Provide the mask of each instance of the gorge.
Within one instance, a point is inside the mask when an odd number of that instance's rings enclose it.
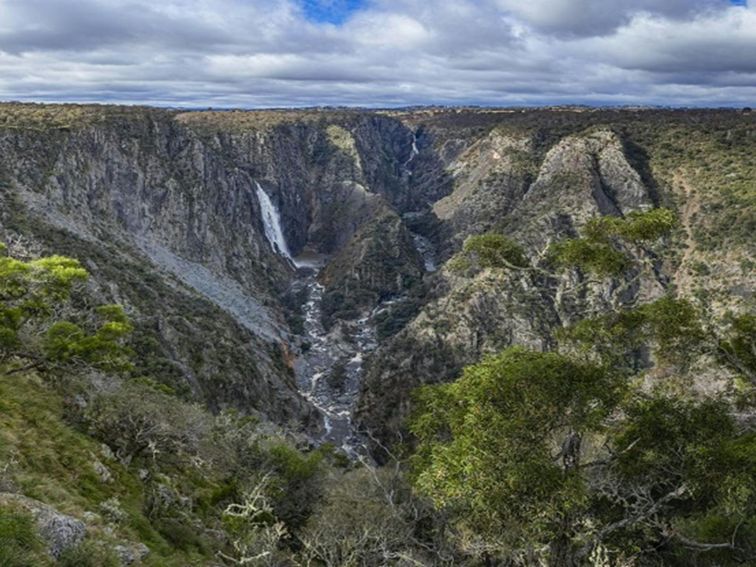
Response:
[[[274,548],[306,553],[313,517],[329,528],[334,517],[363,526],[348,513],[315,506],[352,501],[339,491],[353,483],[369,502],[347,506],[387,517],[388,532],[412,516],[416,562],[383,564],[442,564],[448,550],[427,543],[443,531],[427,503],[399,510],[398,499],[411,493],[402,477],[391,476],[417,442],[408,424],[417,412],[420,388],[475,375],[466,369],[503,352],[552,353],[563,347],[565,332],[584,320],[635,309],[675,296],[705,313],[715,333],[719,321],[752,312],[755,278],[754,180],[756,176],[756,116],[735,110],[599,109],[560,107],[538,109],[418,108],[388,110],[328,109],[245,111],[186,111],[137,107],[0,103],[0,236],[9,257],[25,262],[58,254],[78,260],[89,275],[72,296],[73,313],[92,305],[120,305],[128,318],[130,365],[124,372],[77,367],[65,378],[21,374],[42,402],[18,413],[18,424],[0,449],[0,481],[79,517],[96,513],[88,529],[108,541],[143,543],[153,550],[154,565],[213,564],[217,549],[229,550],[228,509],[235,513],[266,489],[290,540],[279,533]],[[560,268],[553,250],[599,228],[622,226],[655,211],[669,211],[676,222],[651,244],[641,239],[610,240],[623,259],[623,271],[596,275],[578,267]],[[643,386],[695,398],[735,391],[733,374],[715,369],[711,351],[692,357],[684,373],[672,375],[648,344],[634,346],[631,363]],[[39,463],[24,456],[24,430],[36,435],[40,424],[55,423],[62,433],[42,437],[76,446],[76,454]],[[176,423],[157,444],[131,442],[135,419],[123,408],[134,404]],[[465,246],[487,235],[506,250],[502,260],[482,244],[473,263]],[[82,463],[83,493],[62,461]],[[21,390],[10,374],[0,386],[9,401]],[[255,537],[271,537],[278,522],[255,523]],[[66,480],[44,484],[52,461]],[[574,253],[579,260],[596,261],[591,250]],[[8,412],[24,404],[0,401]],[[48,417],[25,420],[32,409]],[[48,381],[68,389],[43,389]]]
[[[378,432],[404,412],[405,400],[385,398],[408,393],[409,384],[452,377],[464,365],[507,344],[547,345],[555,328],[568,323],[576,306],[559,307],[554,302],[569,281],[555,282],[545,289],[524,284],[494,284],[489,274],[467,282],[438,268],[468,235],[500,229],[523,243],[530,254],[541,254],[551,241],[572,234],[593,214],[619,215],[678,200],[697,175],[680,143],[694,148],[719,144],[718,156],[743,150],[754,117],[731,111],[590,111],[563,109],[529,111],[439,110],[384,112],[338,111],[177,112],[113,107],[5,105],[1,137],[4,229],[57,251],[89,255],[99,294],[125,302],[152,357],[171,370],[160,378],[213,408],[232,406],[261,412],[278,424],[294,419],[322,431],[325,427],[307,399],[318,387],[346,368],[346,398],[360,397],[358,422]],[[729,230],[734,240],[730,257],[709,260],[720,266],[699,283],[709,289],[727,289],[746,250],[738,243],[747,226],[715,217],[691,220],[695,238],[706,238],[707,231]],[[663,267],[622,301],[654,297],[709,252],[701,247],[685,257],[685,265]],[[151,276],[136,289],[113,277],[109,250],[117,245],[119,261]],[[728,192],[697,188],[696,200],[735,199],[742,174],[733,172]],[[600,309],[616,285],[592,289],[582,300],[582,308]],[[176,344],[205,331],[222,337],[221,346]],[[200,319],[177,307],[191,297],[207,314]],[[316,265],[297,264],[302,253],[318,258]],[[510,285],[504,296],[492,296],[492,285]],[[344,413],[351,402],[337,402],[337,413]],[[714,301],[738,302],[742,294]],[[333,353],[318,352],[326,342]],[[314,352],[301,352],[308,341]]]

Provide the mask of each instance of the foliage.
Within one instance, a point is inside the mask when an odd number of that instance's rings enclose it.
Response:
[[[634,211],[629,213],[625,218],[620,220],[615,217],[602,217],[612,221],[608,233],[629,242],[636,243],[653,242],[670,234],[677,224],[677,217],[670,209],[658,208],[643,212]]]
[[[268,565],[281,565],[281,559],[278,547],[280,542],[288,534],[285,524],[276,518],[273,506],[266,494],[268,486],[269,476],[265,474],[245,495],[242,503],[234,503],[227,506],[223,512],[224,525],[231,536],[233,554],[220,553],[221,557],[234,564],[243,565],[247,564]]]
[[[416,486],[441,506],[450,506],[461,511],[462,521],[478,532],[494,537],[504,533],[509,545],[520,546],[539,541],[548,541],[560,535],[562,518],[585,506],[585,486],[573,459],[579,460],[581,438],[602,431],[621,396],[621,382],[603,368],[574,362],[556,353],[534,353],[521,348],[511,348],[497,356],[465,369],[463,376],[453,384],[427,387],[419,392],[419,409],[411,428],[420,442],[415,462]]]
[[[41,542],[37,534],[32,517],[28,514],[8,508],[2,507],[0,511],[0,567],[32,567],[43,564],[44,559],[40,552],[42,548]]]
[[[632,212],[624,217],[603,216],[594,218],[587,222],[580,238],[571,239],[552,245],[551,254],[558,266],[566,267],[576,267],[601,276],[617,275],[631,265],[631,258],[618,245],[622,242],[636,245],[652,243],[669,234],[676,225],[676,218],[673,212],[667,209],[660,208],[642,212]]]
[[[597,241],[591,238],[577,238],[554,244],[551,251],[558,265],[563,266],[575,266],[592,273],[603,276],[617,275],[629,266],[628,259],[625,254],[618,250],[610,243],[606,241]]]
[[[93,398],[84,413],[84,420],[91,433],[114,449],[119,459],[126,465],[139,456],[166,459],[195,454],[198,450],[201,439],[211,428],[210,418],[198,406],[181,402],[169,395],[138,382],[128,382],[112,393],[102,393]]]
[[[753,489],[756,472],[756,434],[738,431],[726,404],[716,401],[697,402],[636,395],[625,403],[623,382],[600,367],[580,364],[556,353],[534,353],[516,347],[468,368],[456,383],[423,388],[419,393],[419,408],[411,426],[420,443],[414,459],[416,488],[431,497],[437,505],[450,511],[462,532],[471,532],[484,540],[487,552],[510,558],[523,550],[548,550],[550,565],[578,564],[599,545],[627,557],[643,555],[652,542],[662,539],[655,552],[668,554],[671,564],[685,565],[693,553],[708,551],[713,564],[733,564],[756,553],[756,494]]]
[[[646,345],[654,345],[656,354],[659,360],[673,362],[682,365],[702,346],[705,336],[698,311],[689,301],[666,296],[653,302],[645,304],[633,309],[617,310],[595,318],[581,320],[571,327],[562,330],[559,335],[564,341],[577,346],[584,351],[596,353],[605,363],[621,366],[633,373],[638,370],[635,359],[640,349]]]
[[[52,324],[46,332],[43,347],[46,358],[60,364],[80,363],[111,371],[131,369],[130,351],[122,345],[133,329],[120,305],[106,305],[96,308],[96,314],[99,321],[96,329],[93,333],[89,333],[79,325],[68,321],[59,321]]]
[[[756,315],[746,313],[735,316],[729,316],[726,321],[726,330],[719,343],[718,355],[721,361],[726,365],[750,381],[756,387]]]
[[[380,469],[367,465],[337,475],[328,483],[324,499],[299,535],[303,549],[301,554],[306,565],[316,563],[331,567],[339,567],[349,565],[376,566],[403,564],[432,564],[426,558],[430,551],[442,551],[440,542],[436,539],[425,542],[418,540],[420,526],[425,524],[426,530],[433,525],[432,511],[424,504],[413,497],[400,470],[391,466]]]
[[[130,352],[124,343],[132,328],[121,306],[115,305],[102,305],[89,312],[70,309],[70,301],[73,288],[87,280],[88,275],[77,260],[60,256],[51,256],[29,261],[23,261],[2,255],[0,264],[0,361],[16,357],[26,361],[31,367],[85,365],[107,370],[128,370]]]
[[[507,268],[511,267],[520,268],[528,266],[528,260],[522,247],[504,235],[493,233],[489,233],[481,235],[473,236],[466,239],[463,248],[463,253],[482,268]]]
[[[65,550],[58,559],[57,563],[57,567],[118,567],[123,564],[115,555],[103,546],[90,541],[86,541],[76,547]]]
[[[601,498],[605,524],[604,532],[615,544],[632,548],[644,537],[643,531],[664,535],[668,540],[653,554],[664,554],[669,565],[687,565],[691,553],[707,551],[706,564],[736,564],[756,554],[756,492],[753,487],[756,476],[756,433],[739,431],[726,404],[715,400],[696,402],[667,398],[639,396],[626,407],[627,417],[612,434],[616,457],[611,462],[607,476],[612,486],[602,486]],[[635,521],[619,525],[617,519],[635,515]]]
[[[3,303],[0,307],[0,344],[2,357],[6,358],[20,346],[21,339],[20,334],[24,326],[31,320],[50,315],[56,303],[67,298],[73,285],[86,280],[87,274],[77,261],[57,256],[26,262],[3,255],[0,259],[0,299]],[[4,252],[5,248],[2,244],[0,252]]]
[[[307,520],[320,497],[322,489],[322,466],[325,449],[318,450],[305,455],[285,443],[275,443],[267,448],[267,456],[264,470],[270,470],[273,474],[270,481],[269,492],[276,515],[292,530],[300,528]]]

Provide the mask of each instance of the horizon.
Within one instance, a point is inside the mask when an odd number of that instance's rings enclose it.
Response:
[[[505,111],[571,110],[606,111],[616,110],[633,111],[694,111],[698,110],[721,111],[734,111],[753,110],[750,105],[697,106],[636,104],[612,105],[570,103],[514,106],[507,106],[492,104],[468,104],[448,105],[431,103],[400,106],[319,105],[303,106],[264,106],[256,107],[232,106],[224,107],[182,106],[121,102],[71,101],[0,100],[0,105],[78,106],[86,106],[122,108],[141,108],[181,112],[230,112],[311,111],[392,111],[462,110]]]

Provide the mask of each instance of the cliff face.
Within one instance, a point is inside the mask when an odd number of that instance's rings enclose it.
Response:
[[[211,114],[178,114],[148,109],[18,106],[8,110],[12,123],[0,129],[0,156],[5,240],[16,241],[23,236],[25,246],[75,255],[87,261],[103,299],[125,303],[138,324],[137,336],[151,360],[161,379],[216,408],[229,405],[260,411],[276,421],[303,420],[311,413],[296,391],[291,365],[292,336],[279,299],[294,278],[294,266],[273,249],[265,237],[257,191],[258,183],[279,209],[287,242],[294,254],[306,248],[338,257],[338,274],[324,279],[342,294],[345,274],[358,277],[348,292],[361,296],[359,308],[374,307],[381,297],[402,291],[405,278],[418,277],[417,254],[390,202],[406,201],[407,176],[402,166],[412,148],[412,133],[395,119],[351,113],[330,118],[258,116],[249,124],[224,125],[227,116]],[[369,246],[382,227],[391,225],[391,233],[380,240],[392,249],[392,258],[352,252]],[[72,113],[72,124],[60,117],[63,109]],[[373,264],[385,261],[385,267],[378,272]]]
[[[0,182],[2,238],[18,250],[60,252],[84,260],[103,300],[125,303],[136,324],[135,342],[145,366],[141,369],[215,409],[230,406],[258,412],[279,423],[311,424],[316,418],[295,384],[293,360],[304,346],[295,323],[300,306],[283,299],[298,276],[295,269],[266,239],[257,192],[258,183],[278,210],[286,243],[294,255],[304,251],[324,255],[322,316],[327,328],[343,320],[376,322],[379,344],[367,359],[359,413],[360,423],[390,439],[406,414],[412,388],[421,383],[455,378],[462,366],[513,343],[544,349],[553,342],[553,332],[582,312],[600,312],[608,303],[652,300],[673,286],[718,312],[746,307],[753,291],[753,240],[754,118],[732,112],[534,111],[432,110],[379,112],[345,111],[178,112],[110,107],[0,105]],[[661,204],[676,209],[682,221],[665,257],[618,296],[622,281],[590,286],[578,299],[564,293],[581,278],[580,274],[548,279],[490,272],[456,274],[442,266],[468,236],[495,229],[518,241],[537,262],[550,242],[574,235],[594,215],[622,215]]]
[[[600,314],[613,304],[631,305],[651,301],[674,289],[718,316],[728,310],[753,309],[753,238],[744,238],[735,226],[722,226],[723,196],[729,193],[736,211],[754,210],[755,159],[744,154],[756,141],[752,120],[731,113],[732,122],[711,132],[715,120],[678,116],[656,125],[627,123],[628,116],[615,116],[603,124],[590,112],[570,128],[559,125],[553,131],[528,117],[492,118],[487,132],[471,134],[465,142],[457,137],[470,123],[448,127],[460,117],[438,116],[429,118],[427,128],[436,132],[438,155],[448,154],[444,169],[453,180],[453,191],[432,207],[445,226],[447,255],[457,249],[467,236],[493,230],[518,242],[536,265],[543,265],[545,252],[551,242],[576,235],[589,219],[598,215],[620,216],[662,205],[681,211],[682,226],[667,244],[663,262],[642,249],[634,252],[648,261],[632,283],[614,280],[588,286],[577,296],[568,292],[584,279],[578,272],[557,277],[487,270],[461,274],[445,268],[428,280],[428,301],[402,331],[379,347],[367,369],[358,413],[364,427],[391,444],[411,409],[411,392],[417,385],[455,379],[463,367],[513,344],[541,350],[554,346],[554,332],[581,317]],[[691,256],[701,253],[691,234],[697,232],[728,243],[730,263],[707,254],[699,258],[698,265],[721,262],[721,271],[690,274]],[[738,173],[730,172],[730,189],[709,185],[701,179],[695,191],[688,184],[680,201],[681,171],[710,171],[723,162],[738,165]],[[694,214],[709,226],[691,229],[686,220]],[[738,135],[742,145],[736,147],[722,142]],[[709,219],[703,221],[701,201],[708,202]]]
[[[652,207],[652,200],[639,175],[626,160],[618,136],[610,131],[601,129],[591,133],[565,137],[539,158],[531,137],[513,138],[494,131],[460,156],[451,166],[455,176],[455,192],[436,204],[435,211],[453,227],[455,240],[490,230],[501,231],[522,245],[530,258],[543,258],[549,245],[562,238],[576,236],[583,225],[595,215],[623,215]],[[391,340],[373,359],[377,364],[368,371],[362,408],[368,428],[380,432],[397,428],[405,415],[409,391],[423,382],[452,379],[465,366],[515,343],[541,351],[554,344],[554,330],[570,323],[576,313],[599,313],[609,305],[620,282],[589,286],[581,298],[571,298],[566,292],[580,279],[577,274],[552,278],[520,272],[504,273],[488,270],[462,277],[446,269],[439,273],[437,285],[444,287],[440,298],[428,304],[400,335]],[[629,303],[657,298],[664,292],[664,285],[653,272],[643,276],[643,285],[632,285],[620,300]],[[529,182],[532,170],[537,172]]]

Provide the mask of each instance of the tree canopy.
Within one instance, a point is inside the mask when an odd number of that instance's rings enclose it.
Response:
[[[16,364],[12,371],[29,368],[57,367],[81,364],[108,370],[122,370],[128,368],[130,352],[124,343],[132,328],[122,307],[118,305],[103,305],[87,308],[71,307],[72,294],[88,280],[88,273],[77,260],[57,255],[25,261],[7,255],[5,246],[0,244],[0,362]]]
[[[654,363],[663,365],[668,373],[686,373],[695,357],[707,356],[725,377],[734,373],[754,383],[754,318],[746,313],[717,322],[705,319],[696,305],[671,293],[637,307],[620,304],[598,316],[585,318],[559,331],[555,352],[534,352],[515,346],[466,368],[457,382],[422,387],[417,393],[416,410],[410,426],[418,444],[413,459],[413,484],[450,517],[462,540],[471,544],[482,558],[498,558],[517,565],[546,564],[556,567],[599,563],[623,565],[738,565],[756,558],[756,434],[734,414],[732,401],[720,393],[712,396],[682,395],[643,385],[642,376]],[[502,235],[491,234],[468,238],[457,263],[484,268],[528,271],[557,278],[552,270],[575,269],[601,277],[632,281],[639,265],[649,258],[647,246],[668,234],[675,225],[674,213],[663,208],[619,217],[601,217],[588,221],[578,237],[553,244],[541,264],[532,264],[518,244]]]

